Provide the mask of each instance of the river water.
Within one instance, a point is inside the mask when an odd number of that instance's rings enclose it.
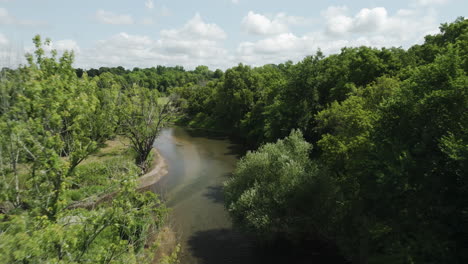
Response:
[[[254,248],[252,242],[239,233],[233,230],[228,214],[224,207],[222,189],[222,184],[233,170],[237,162],[239,153],[237,145],[233,144],[226,138],[206,135],[202,136],[179,127],[165,128],[154,144],[168,163],[168,174],[152,189],[163,195],[167,205],[171,210],[173,225],[181,243],[182,250],[180,263],[186,264],[197,263],[254,263]]]
[[[289,252],[282,247],[265,250],[255,246],[254,240],[248,238],[233,228],[227,212],[224,207],[222,184],[233,171],[241,153],[239,146],[234,144],[224,137],[197,133],[179,127],[165,128],[156,140],[155,145],[168,163],[168,174],[156,185],[152,187],[154,192],[161,194],[171,210],[171,217],[172,225],[178,236],[181,245],[180,264],[217,264],[230,263],[234,264],[267,263],[317,263],[335,263],[330,257],[325,256],[326,261],[316,252],[308,250],[299,254],[301,257],[297,259],[297,252]]]

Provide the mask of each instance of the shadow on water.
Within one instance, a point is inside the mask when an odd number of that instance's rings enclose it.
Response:
[[[209,186],[206,188],[207,190],[204,194],[204,196],[212,201],[212,202],[224,204],[224,200],[223,187],[221,186]]]
[[[205,264],[240,263],[244,264],[257,263],[341,263],[346,263],[341,259],[337,258],[337,249],[331,249],[308,242],[293,246],[282,243],[260,247],[254,238],[244,234],[232,227],[232,223],[224,207],[223,182],[228,179],[234,169],[239,156],[245,153],[242,146],[235,144],[224,135],[213,133],[207,135],[206,131],[191,131],[178,127],[165,129],[156,142],[159,150],[168,163],[169,173],[159,183],[154,185],[151,189],[161,195],[172,209],[175,229],[180,236],[180,242],[182,247],[181,264]]]
[[[292,246],[291,244],[279,242],[273,245],[267,247],[258,245],[253,242],[253,238],[248,238],[240,233],[231,229],[213,229],[211,230],[201,231],[197,232],[190,237],[188,243],[189,247],[188,249],[193,256],[198,259],[198,263],[208,264],[231,263],[241,263],[245,264],[256,263],[281,264],[288,263],[295,263],[299,264],[312,263],[343,264],[347,263],[344,259],[336,255],[335,249],[331,249],[316,243],[299,246]]]
[[[209,264],[232,263],[255,263],[252,259],[252,253],[253,249],[251,244],[245,241],[240,234],[229,229],[223,228],[225,229],[215,229],[196,232],[189,238],[188,242],[189,250],[193,256],[199,260],[199,263]]]
[[[187,133],[192,137],[197,138],[205,138],[215,140],[224,140],[229,139],[228,135],[224,132],[215,130],[212,130],[200,128],[184,128]]]
[[[247,148],[233,136],[228,134],[227,132],[212,130],[197,128],[185,128],[185,130],[191,137],[196,138],[204,138],[214,140],[229,140],[238,144],[229,144],[227,147],[227,152],[223,155],[232,155],[238,158],[242,157],[247,152]]]
[[[246,154],[247,150],[247,148],[239,144],[232,144],[226,147],[228,151],[223,154],[225,155],[232,155],[239,159]]]

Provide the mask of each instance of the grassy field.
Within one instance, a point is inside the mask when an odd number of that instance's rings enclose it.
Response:
[[[164,105],[165,104],[169,101],[169,98],[167,97],[159,97],[158,100],[158,104]]]
[[[129,139],[119,136],[118,135],[115,139],[106,141],[104,145],[95,153],[91,155],[79,165],[83,165],[95,162],[100,162],[108,160],[116,157],[120,157],[124,156],[131,159],[132,152],[129,146]]]

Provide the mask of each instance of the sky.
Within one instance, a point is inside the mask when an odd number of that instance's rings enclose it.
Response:
[[[74,66],[87,69],[92,68],[122,66],[129,69],[136,67],[152,67],[158,65],[172,66],[179,65],[191,70],[199,65],[205,65],[213,69],[226,69],[241,63],[256,66],[272,63],[280,63],[290,60],[297,62],[306,56],[315,54],[319,48],[325,54],[338,53],[342,47],[370,46],[375,47],[407,47],[424,42],[424,35],[437,33],[440,24],[454,21],[459,16],[467,17],[468,0],[398,0],[386,1],[380,0],[336,1],[290,0],[286,1],[266,0],[201,0],[193,1],[171,0],[82,0],[78,1],[60,0],[0,0],[0,66],[12,67],[24,62],[23,53],[33,51],[32,37],[38,34],[53,41],[48,49],[56,49],[60,54],[65,50],[73,50],[75,54]]]

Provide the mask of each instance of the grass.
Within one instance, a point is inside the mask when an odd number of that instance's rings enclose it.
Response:
[[[159,104],[163,105],[168,103],[169,102],[169,98],[167,97],[159,97],[157,101],[158,103]]]
[[[92,154],[85,160],[79,165],[82,165],[97,162],[101,162],[117,157],[123,157],[121,156],[127,157],[131,159],[132,154],[132,150],[130,149],[129,144],[130,144],[128,139],[118,135],[115,139],[106,141],[103,147],[99,149],[96,153]]]
[[[134,163],[133,158],[133,152],[129,146],[129,140],[119,136],[114,139],[106,141],[98,151],[90,156],[75,168],[75,175],[72,180],[75,182],[75,188],[67,190],[66,194],[74,201],[81,200],[91,196],[96,197],[103,193],[111,192],[117,189],[120,181],[131,176],[136,176],[138,169]]]

